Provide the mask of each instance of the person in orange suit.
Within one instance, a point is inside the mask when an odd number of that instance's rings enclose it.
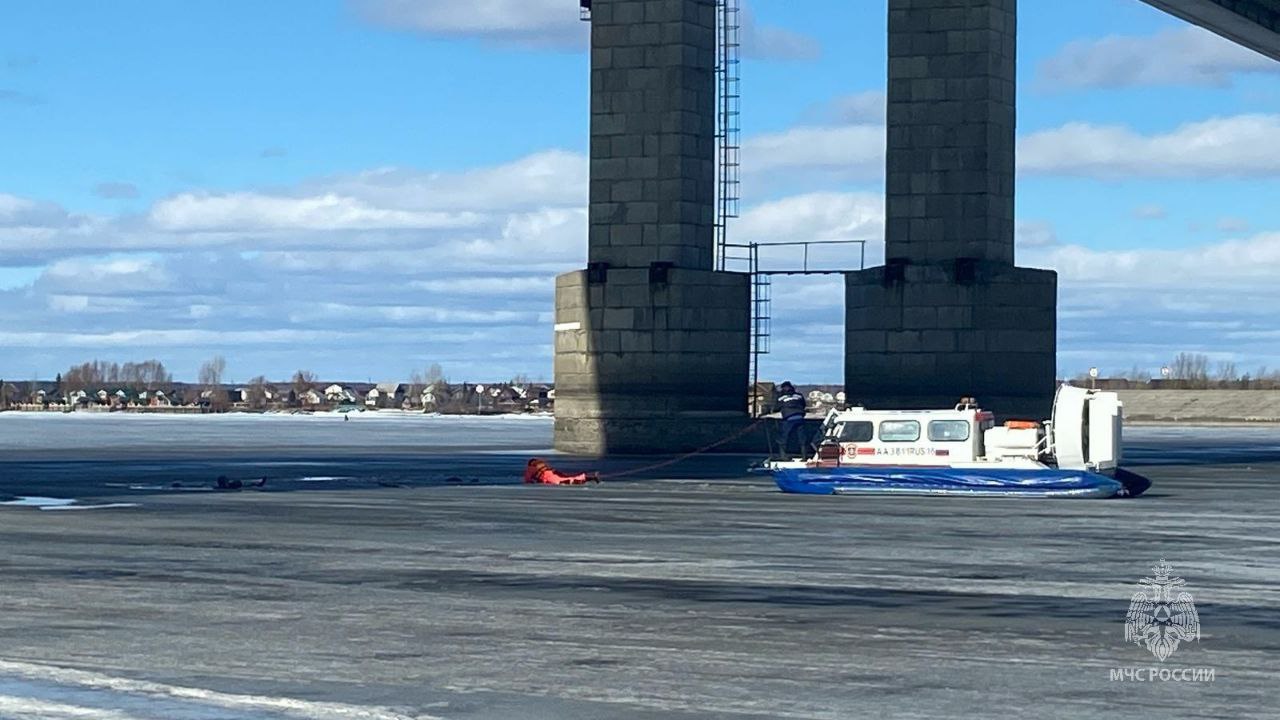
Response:
[[[524,475],[524,484],[570,485],[582,485],[594,482],[600,482],[598,475],[594,473],[581,473],[574,475],[564,475],[551,468],[546,462],[540,459],[534,458],[528,462]]]

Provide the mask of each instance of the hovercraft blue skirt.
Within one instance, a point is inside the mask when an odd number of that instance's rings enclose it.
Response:
[[[771,471],[777,485],[783,492],[810,494],[843,494],[866,493],[1062,498],[1105,498],[1127,494],[1122,483],[1109,477],[1092,472],[1050,469],[980,469],[960,468],[843,467],[839,468],[795,468],[775,469]]]

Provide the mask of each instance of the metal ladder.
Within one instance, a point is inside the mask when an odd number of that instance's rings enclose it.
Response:
[[[740,207],[741,146],[741,100],[740,77],[741,17],[739,0],[717,0],[717,36],[718,48],[716,66],[717,104],[717,203],[715,219],[715,267],[722,271],[726,269],[727,254],[726,249],[728,220],[739,217]]]
[[[758,265],[758,250],[753,246],[753,269],[751,273],[751,326],[752,330],[750,364],[753,393],[759,382],[759,369],[761,356],[770,353],[772,284],[772,275],[760,272]]]

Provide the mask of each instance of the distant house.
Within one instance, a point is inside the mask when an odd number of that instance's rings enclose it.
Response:
[[[451,386],[447,382],[437,381],[427,386],[422,392],[420,398],[422,408],[427,412],[441,412],[462,401],[459,395],[461,390]]]
[[[365,398],[365,406],[381,408],[399,408],[403,406],[406,392],[403,384],[397,383],[379,383],[369,391]]]
[[[519,387],[506,385],[493,388],[490,392],[493,399],[493,408],[499,412],[520,412],[526,409],[526,391]]]
[[[757,383],[750,389],[748,401],[751,414],[757,417],[770,413],[774,410],[776,391],[775,383],[766,381]]]
[[[808,393],[808,401],[811,406],[829,406],[835,403],[835,398],[833,394],[819,390],[813,390]]]
[[[331,404],[355,403],[358,398],[353,389],[337,384],[331,384],[324,389],[324,396],[326,401]]]
[[[21,402],[20,394],[18,388],[13,384],[0,381],[0,408],[6,407],[9,404],[15,404]]]
[[[536,386],[530,389],[526,409],[532,412],[544,412],[550,410],[553,405],[553,400],[554,392],[549,386]]]
[[[323,404],[325,400],[324,396],[318,391],[314,389],[308,389],[297,396],[299,404],[304,407],[314,408]]]

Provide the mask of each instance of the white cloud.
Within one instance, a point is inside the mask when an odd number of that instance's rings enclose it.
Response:
[[[1186,27],[1162,31],[1152,36],[1111,36],[1096,40],[1078,41],[1067,44],[1060,52],[1042,63],[1036,72],[1042,85],[1057,88],[1109,88],[1156,85],[1191,85],[1221,87],[1229,86],[1235,73],[1280,73],[1280,63],[1198,27]]]
[[[780,132],[748,137],[744,143],[743,154],[744,171],[749,175],[766,176],[779,172],[805,173],[821,173],[825,179],[873,181],[883,177],[885,164],[885,129],[883,125],[856,125],[798,127]]]
[[[732,222],[732,231],[737,240],[765,243],[770,242],[824,240],[859,240],[878,241],[883,235],[884,211],[884,199],[879,193],[847,193],[823,192],[798,195],[756,205],[747,209],[739,220]]]
[[[1280,356],[1280,337],[1269,335],[1280,300],[1280,287],[1273,280],[1280,272],[1280,233],[1263,233],[1250,238],[1178,249],[1099,250],[1072,244],[1029,249],[1020,255],[1020,264],[1056,269],[1059,273],[1060,370],[1070,373],[1095,364],[1109,371],[1127,369],[1136,364],[1157,367],[1182,351],[1204,352],[1220,359],[1235,359],[1244,362],[1268,362]]]
[[[42,230],[62,228],[74,223],[74,218],[65,209],[53,203],[40,202],[0,192],[0,230],[6,231],[21,230]]]
[[[578,153],[550,150],[496,166],[446,173],[395,167],[321,177],[288,187],[217,193],[190,192],[160,200],[139,215],[81,216],[55,204],[0,194],[0,264],[48,266],[35,281],[0,293],[0,313],[11,319],[0,344],[28,350],[0,354],[0,365],[52,357],[69,364],[98,349],[118,353],[154,347],[195,367],[208,349],[237,347],[254,374],[296,370],[296,346],[305,344],[340,367],[365,367],[378,375],[393,374],[405,358],[445,359],[479,378],[542,370],[554,274],[585,263],[587,160]],[[1058,242],[1051,226],[1031,219],[1018,225],[1021,262],[1062,271],[1064,356],[1098,348],[1119,357],[1149,345],[1164,349],[1180,342],[1238,347],[1261,358],[1280,357],[1280,343],[1262,336],[1280,299],[1272,280],[1280,270],[1280,236],[1266,235],[1184,250],[1099,251]],[[810,126],[748,138],[744,158],[747,183],[770,183],[771,201],[748,204],[730,235],[743,242],[850,239],[867,241],[867,264],[878,264],[883,256],[884,207],[881,192],[811,191],[880,180],[884,162],[883,124]],[[1034,134],[1023,140],[1024,173],[1104,177],[1198,177],[1275,173],[1276,115],[1215,119],[1156,134],[1079,125]],[[840,279],[830,277],[778,283],[779,326],[832,321],[836,349],[827,366],[838,368]],[[813,263],[846,269],[858,266],[857,249],[814,250]],[[851,120],[878,101],[869,97],[832,106]],[[801,256],[780,248],[768,259],[775,267],[799,265]],[[1188,322],[1186,336],[1155,323],[1175,320]],[[494,346],[527,348],[500,358]]]
[[[444,306],[408,305],[349,304],[338,302],[328,302],[303,307],[290,314],[289,320],[293,322],[342,321],[380,326],[393,325],[413,325],[417,326],[462,324],[469,325],[509,325],[515,323],[532,323],[537,321],[538,311],[514,311],[483,308],[470,309]]]
[[[1096,250],[1077,245],[1049,247],[1023,261],[1038,266],[1054,268],[1075,282],[1151,289],[1166,288],[1192,297],[1197,289],[1254,290],[1263,288],[1280,298],[1280,287],[1273,279],[1280,276],[1280,233],[1263,233],[1250,238],[1188,248],[1168,249]]]
[[[511,42],[534,46],[587,48],[587,25],[579,20],[576,3],[559,0],[477,0],[469,3],[456,0],[348,0],[349,5],[365,20],[385,27],[410,31],[437,37],[456,37]]]
[[[1167,211],[1163,206],[1156,204],[1147,204],[1136,207],[1133,211],[1134,217],[1139,219],[1154,220],[1163,219],[1167,217]]]
[[[548,295],[554,287],[554,276],[546,275],[524,276],[478,276],[470,275],[465,277],[414,281],[410,283],[411,287],[431,293],[447,295],[492,297],[510,295],[524,296],[529,295]]]
[[[1215,178],[1270,177],[1280,175],[1280,114],[1243,114],[1187,123],[1165,132],[1143,133],[1124,126],[1074,122],[1022,136],[1018,142],[1018,170],[1021,175],[1077,176],[1104,179],[1141,178]],[[794,127],[784,131],[747,137],[743,152],[744,185],[750,195],[758,184],[785,184],[794,188],[796,183],[869,182],[882,180],[885,163],[885,128],[883,124],[839,124]]]
[[[1222,217],[1217,222],[1217,228],[1224,233],[1242,233],[1247,232],[1250,228],[1250,224],[1246,219],[1235,217]]]
[[[363,251],[432,248],[457,257],[499,262],[518,249],[536,252],[539,261],[555,263],[584,254],[587,161],[581,154],[550,150],[492,167],[447,173],[388,168],[315,179],[285,190],[220,193],[185,193],[160,200],[142,215],[106,217],[75,215],[57,205],[0,193],[0,266],[34,265],[60,257],[127,251],[178,251],[205,248],[228,248],[258,251]]]
[[[101,292],[113,294],[132,293],[155,293],[165,291],[171,287],[171,278],[163,265],[155,259],[126,256],[106,258],[87,258],[83,257],[60,260],[49,265],[37,281],[39,288],[47,292],[88,293],[95,294]]]
[[[105,199],[130,199],[139,197],[139,191],[137,187],[131,183],[114,181],[98,183],[94,188],[94,193],[98,196]]]
[[[847,95],[839,96],[829,101],[810,107],[803,116],[813,124],[824,125],[884,125],[886,118],[886,93],[881,90],[873,90]]]
[[[822,54],[822,46],[816,38],[793,30],[777,26],[760,24],[749,6],[743,5],[741,12],[741,52],[745,58],[796,61],[811,61],[820,58]]]
[[[498,207],[508,210],[538,208],[550,205],[585,205],[587,201],[588,161],[584,155],[561,150],[551,150],[535,153],[502,165],[452,173],[426,172],[401,168],[382,168],[349,175],[325,177],[303,186],[303,192],[330,191],[387,207],[405,209],[429,209],[445,211],[483,211]]]
[[[1234,177],[1254,177],[1280,174],[1280,116],[1251,114],[1217,118],[1186,124],[1168,132],[1145,136],[1122,126],[1099,126],[1086,123],[1070,123],[1059,128],[1037,132],[1021,138],[1018,150],[1019,172],[1046,175],[1072,175],[1103,178],[1141,177],[1174,178]]]
[[[328,342],[350,338],[350,333],[315,330],[263,329],[240,331],[168,329],[139,329],[104,332],[44,332],[0,331],[0,344],[16,347],[81,348],[93,349],[97,348],[120,349],[197,346],[202,347],[226,347]]]
[[[1045,221],[1023,220],[1018,220],[1015,225],[1015,240],[1017,247],[1042,247],[1057,244],[1056,232],[1051,224]]]
[[[54,312],[70,315],[75,314],[91,314],[104,315],[131,312],[145,308],[144,303],[137,299],[125,297],[109,297],[89,295],[48,295],[48,308]]]
[[[161,201],[152,208],[148,219],[155,228],[166,231],[234,232],[284,230],[327,230],[445,229],[475,226],[480,220],[475,214],[431,211],[412,211],[375,207],[357,199],[330,193],[308,197],[286,197],[247,193],[234,193],[218,195],[201,195],[187,193]]]
[[[470,2],[455,0],[348,0],[348,4],[357,15],[366,21],[383,27],[414,32],[431,37],[476,39],[536,48],[586,51],[589,46],[589,24],[580,21],[577,6],[572,0],[478,0]],[[741,14],[741,51],[745,57],[756,59],[809,61],[821,57],[821,45],[815,38],[800,32],[777,26],[758,23],[750,7],[743,7]]]

